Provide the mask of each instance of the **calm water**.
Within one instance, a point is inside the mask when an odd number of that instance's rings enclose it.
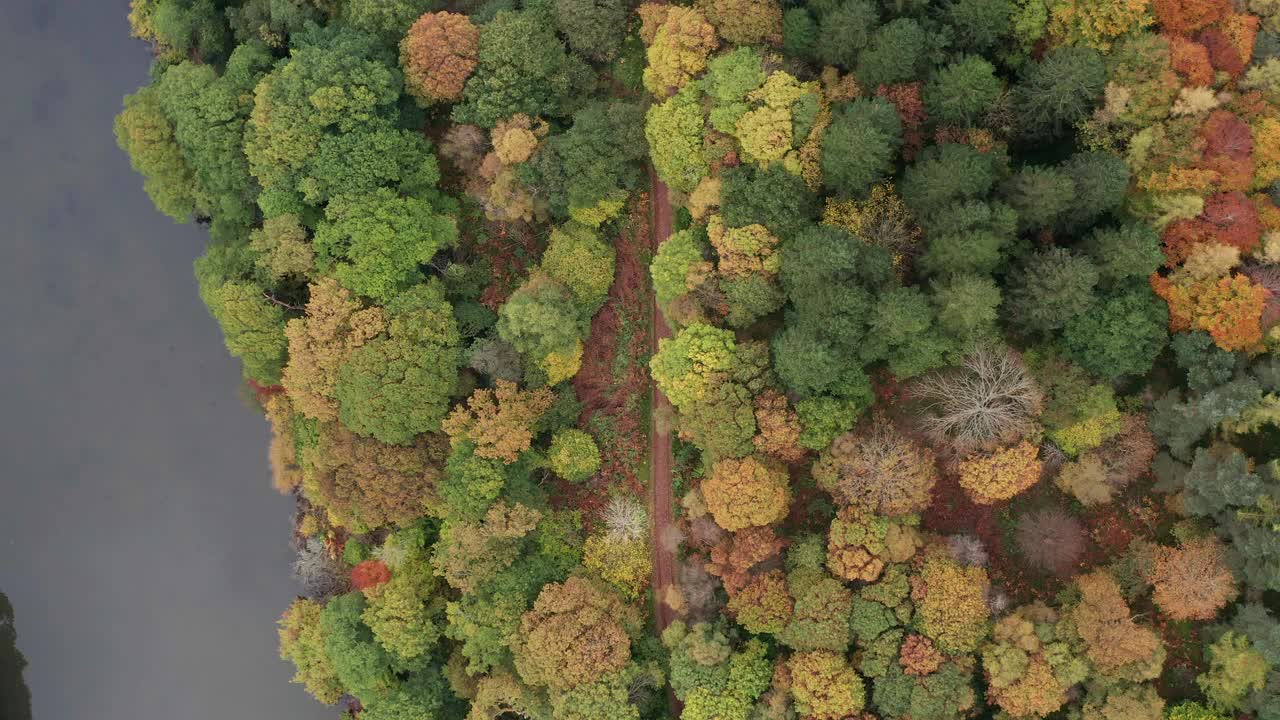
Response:
[[[0,588],[14,603],[19,647],[30,663],[26,675],[37,720],[192,720],[330,718],[335,716],[288,682],[290,668],[276,657],[274,621],[295,592],[289,579],[288,502],[270,491],[265,455],[268,427],[237,398],[238,371],[196,295],[190,264],[201,250],[200,228],[174,225],[154,211],[113,138],[110,124],[123,96],[147,78],[147,50],[128,36],[126,0],[0,0],[0,72],[6,96],[0,107],[0,395]]]

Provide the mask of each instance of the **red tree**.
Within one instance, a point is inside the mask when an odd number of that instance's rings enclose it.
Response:
[[[1166,31],[1178,33],[1190,33],[1205,27],[1219,20],[1230,8],[1230,0],[1153,0],[1153,8],[1158,22]]]
[[[353,586],[362,591],[383,584],[391,579],[391,571],[382,561],[375,559],[369,559],[358,564],[351,570],[351,581]]]
[[[1207,199],[1201,216],[1213,231],[1215,241],[1238,248],[1242,254],[1250,252],[1257,246],[1261,238],[1262,230],[1256,205],[1240,192],[1215,194]]]

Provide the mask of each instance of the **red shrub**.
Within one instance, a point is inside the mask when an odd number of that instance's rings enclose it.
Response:
[[[351,570],[351,581],[353,586],[362,591],[389,581],[391,577],[390,569],[380,560],[370,559],[360,563]]]

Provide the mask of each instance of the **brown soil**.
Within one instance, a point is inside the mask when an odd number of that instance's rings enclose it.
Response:
[[[652,391],[650,439],[651,471],[650,483],[653,525],[652,545],[654,574],[652,585],[654,593],[655,617],[659,634],[676,618],[676,612],[662,600],[665,588],[675,584],[677,563],[674,547],[666,547],[661,539],[669,536],[672,523],[673,488],[672,483],[673,451],[669,433],[658,425],[657,418],[670,413],[670,403],[653,382]],[[650,225],[653,250],[656,254],[658,245],[673,233],[673,217],[667,188],[650,167],[652,219]],[[652,317],[652,347],[656,353],[658,340],[673,336],[657,305],[656,297],[650,294],[650,302]],[[668,704],[672,717],[679,717],[683,706],[668,686]]]
[[[654,528],[653,532],[654,572],[653,587],[655,592],[656,616],[659,631],[664,630],[676,618],[674,610],[665,604],[661,598],[664,590],[675,582],[676,561],[674,548],[665,548],[657,539],[666,536],[672,523],[672,507],[673,501],[672,472],[673,458],[670,434],[656,422],[656,418],[670,411],[670,403],[654,383],[652,390],[652,421],[650,430],[651,446],[651,486]],[[655,252],[659,244],[671,235],[673,226],[672,213],[667,187],[658,179],[651,169],[652,197],[652,246]],[[656,353],[658,341],[664,338],[670,338],[672,334],[656,304],[656,299],[651,296],[653,311],[653,347]]]

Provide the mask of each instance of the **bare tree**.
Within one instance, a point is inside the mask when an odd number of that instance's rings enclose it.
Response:
[[[1076,518],[1057,507],[1049,507],[1024,514],[1018,521],[1015,533],[1016,543],[1019,551],[1029,564],[1056,574],[1064,574],[1073,569],[1085,550],[1085,538],[1084,529]]]
[[[946,537],[947,543],[950,554],[954,560],[963,565],[977,567],[985,567],[988,563],[988,555],[980,539],[972,535],[963,534]]]
[[[611,538],[625,541],[642,539],[647,532],[649,527],[647,512],[643,505],[633,497],[622,495],[612,497],[604,512],[603,521]]]
[[[1011,442],[1031,431],[1042,407],[1042,393],[1017,356],[1009,351],[975,349],[966,356],[960,367],[927,375],[916,382],[912,389],[913,395],[924,402],[922,423],[927,432],[937,440],[950,442],[957,451],[965,453]]]
[[[332,557],[323,540],[313,537],[306,539],[298,549],[298,554],[292,568],[295,581],[301,586],[304,595],[314,598],[323,598],[344,592],[348,586],[348,578],[345,569],[340,561]]]

